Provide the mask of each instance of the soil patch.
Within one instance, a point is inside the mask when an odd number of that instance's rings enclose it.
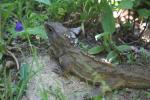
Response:
[[[26,59],[30,65],[32,65],[33,68],[31,69],[34,71],[38,71],[31,79],[29,83],[26,91],[26,95],[23,96],[22,100],[41,100],[42,98],[41,94],[42,90],[47,90],[48,92],[47,91],[49,99],[50,100],[63,100],[54,92],[58,89],[62,95],[62,97],[66,98],[66,100],[90,100],[89,98],[94,95],[96,95],[101,94],[99,88],[97,88],[93,86],[91,86],[83,82],[82,82],[77,78],[73,76],[71,76],[67,79],[58,75],[57,74],[53,72],[53,69],[58,66],[57,63],[50,59],[49,60],[49,56],[45,55],[44,55],[36,57],[36,61],[33,57],[29,57]],[[144,90],[126,89],[122,89],[124,90],[117,90],[105,97],[106,99],[107,100],[148,100],[150,99],[147,95],[148,91]],[[33,62],[33,66],[32,64]]]

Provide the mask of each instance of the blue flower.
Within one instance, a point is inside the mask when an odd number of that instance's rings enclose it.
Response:
[[[15,31],[19,32],[23,30],[23,26],[21,22],[18,21],[16,24]]]

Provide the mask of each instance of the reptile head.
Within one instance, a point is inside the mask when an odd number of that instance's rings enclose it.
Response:
[[[44,25],[47,32],[47,33],[49,40],[50,43],[56,45],[54,46],[58,45],[57,46],[65,47],[69,47],[70,46],[70,42],[69,41],[67,37],[66,39],[66,36],[69,32],[67,28],[64,27],[61,23],[55,22],[45,22],[45,24]]]

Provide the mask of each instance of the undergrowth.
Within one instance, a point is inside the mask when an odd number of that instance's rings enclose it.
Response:
[[[136,63],[137,56],[145,61],[149,62],[149,54],[143,45],[149,44],[144,42],[140,39],[142,35],[146,29],[148,25],[149,19],[150,14],[149,9],[150,4],[148,0],[27,0],[4,0],[0,2],[0,62],[0,99],[5,100],[19,100],[24,93],[26,89],[27,84],[32,75],[31,72],[30,66],[26,64],[22,64],[19,70],[11,69],[7,69],[5,63],[8,60],[4,57],[7,55],[8,46],[16,47],[17,43],[18,45],[20,40],[22,45],[24,41],[29,44],[32,56],[37,54],[34,49],[34,45],[39,44],[43,41],[47,41],[47,37],[43,25],[44,21],[48,20],[53,21],[60,21],[65,24],[69,26],[74,25],[74,26],[79,25],[82,27],[82,32],[85,37],[90,34],[95,37],[95,39],[99,44],[89,49],[86,48],[89,54],[93,54],[94,55],[106,52],[106,58],[109,62],[117,64],[124,62],[132,64],[132,63]],[[138,35],[134,37],[135,30],[143,23],[147,24],[140,30]],[[44,89],[41,93],[43,99],[47,100],[47,95]],[[114,12],[122,12],[116,17],[114,16]],[[137,47],[141,45],[136,46],[139,43],[144,43],[140,48]],[[90,27],[97,30],[94,33]],[[123,12],[128,12],[125,16],[120,15],[125,13]],[[17,76],[16,80],[11,79],[15,76]],[[64,97],[60,93],[60,97]],[[134,44],[137,40],[138,43]],[[84,44],[83,47],[87,47]]]

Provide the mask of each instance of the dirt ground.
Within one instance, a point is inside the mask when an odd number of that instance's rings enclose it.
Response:
[[[95,95],[101,95],[101,92],[99,87],[91,86],[84,82],[80,81],[77,77],[71,76],[69,78],[65,78],[59,75],[54,72],[53,71],[54,68],[58,67],[57,63],[50,59],[47,53],[43,55],[35,57],[31,57],[31,56],[26,59],[26,63],[27,62],[31,65],[32,69],[33,72],[37,72],[30,80],[27,87],[26,93],[23,97],[22,100],[42,100],[42,93],[44,93],[43,91],[45,90],[48,96],[49,100],[92,100],[89,98]],[[123,89],[121,90],[117,90],[110,94],[104,97],[103,100],[150,100],[150,97],[148,97],[148,90],[143,90],[127,89]]]
[[[50,60],[48,56],[47,55],[43,56],[39,56],[36,61],[31,57],[30,57],[26,60],[31,64],[33,62],[34,62],[32,67],[34,68],[31,70],[38,71],[36,75],[33,76],[28,85],[27,92],[26,90],[26,94],[23,98],[23,100],[41,100],[41,98],[40,93],[43,89],[52,91],[56,89],[59,88],[59,89],[62,93],[67,99],[68,100],[83,100],[81,99],[85,97],[83,96],[89,95],[90,92],[92,88],[90,86],[83,82],[80,82],[80,80],[74,77],[69,77],[69,79],[64,78],[60,76],[54,72],[53,71],[54,68],[58,66],[54,61]],[[49,100],[54,100],[58,99],[55,94],[56,93],[50,93],[49,98]],[[52,88],[53,90],[51,90]]]

